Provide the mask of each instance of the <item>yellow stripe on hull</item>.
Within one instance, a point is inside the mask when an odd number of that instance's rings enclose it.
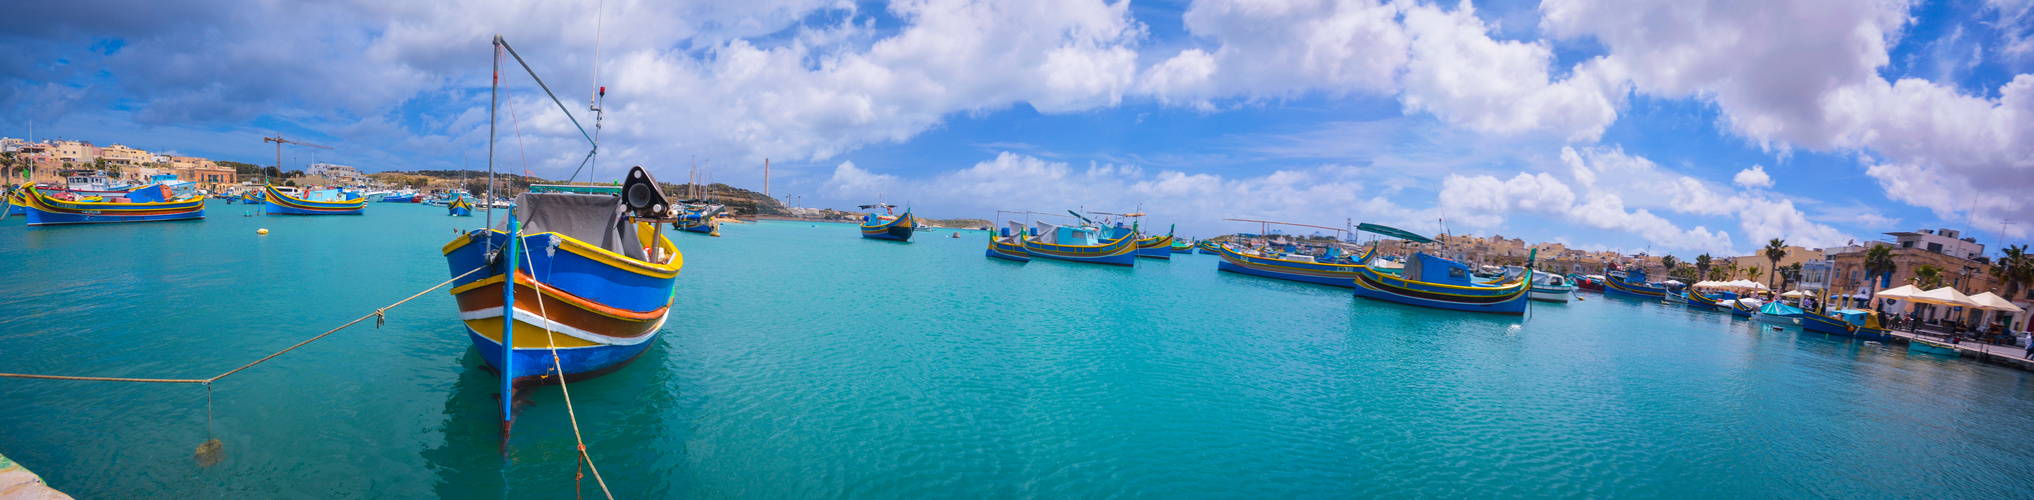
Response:
[[[546,349],[554,346],[561,349],[599,346],[603,345],[568,335],[552,333],[538,326],[518,321],[515,325],[515,349]],[[502,327],[500,316],[485,318],[464,320],[465,324],[474,331],[498,344],[501,340]]]

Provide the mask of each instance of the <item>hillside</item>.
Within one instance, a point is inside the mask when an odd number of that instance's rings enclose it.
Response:
[[[379,172],[367,175],[388,184],[408,186],[420,189],[443,189],[463,186],[469,193],[485,193],[487,189],[487,175],[485,171],[433,170]],[[698,186],[701,197],[711,202],[725,205],[733,215],[744,217],[759,215],[786,215],[790,213],[783,204],[760,193],[719,183]],[[564,182],[527,176],[501,173],[497,175],[511,184],[517,193],[533,184],[560,184]],[[673,201],[684,199],[689,187],[681,184],[659,183],[663,190]]]

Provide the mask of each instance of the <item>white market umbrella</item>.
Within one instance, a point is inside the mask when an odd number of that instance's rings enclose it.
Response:
[[[1792,291],[1786,292],[1780,295],[1782,297],[1793,298],[1797,298],[1809,296],[1810,294],[1806,292],[1799,290]]]
[[[1929,290],[1910,295],[1909,300],[1919,303],[1925,303],[1949,306],[1977,307],[1978,303],[1974,302],[1967,296],[1950,287],[1942,287],[1933,290]]]
[[[2017,313],[2023,312],[2024,310],[1999,296],[1991,292],[1987,292],[1973,296],[1967,298],[1976,304],[1974,307],[1994,311],[1999,311]]]
[[[1912,285],[1904,285],[1899,287],[1881,291],[1876,294],[1877,298],[1901,300],[1909,300],[1913,295],[1922,291]]]

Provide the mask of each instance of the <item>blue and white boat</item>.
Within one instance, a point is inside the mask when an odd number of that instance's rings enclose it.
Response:
[[[1827,315],[1811,311],[1804,311],[1801,320],[1805,330],[1825,334],[1857,338],[1874,341],[1885,342],[1891,341],[1893,337],[1890,332],[1880,327],[1875,314],[1871,311],[1852,309],[1839,309],[1831,312]]]
[[[883,208],[889,213],[885,215],[879,215],[872,212],[864,217],[860,225],[861,236],[865,238],[908,242],[911,236],[916,230],[918,223],[914,216],[908,208],[902,215],[894,215],[895,205],[883,204],[859,206],[864,209]]]
[[[1027,263],[1030,259],[1030,255],[1024,250],[1024,239],[1027,228],[1019,221],[1007,221],[1009,227],[1001,228],[1000,234],[992,233],[989,245],[985,252],[987,257]]]
[[[1337,258],[1331,254],[1320,257],[1304,254],[1254,250],[1220,243],[1216,249],[1221,260],[1218,264],[1218,270],[1254,276],[1351,288],[1357,286],[1355,281],[1364,265],[1353,260]]]
[[[1061,226],[1037,220],[1034,224],[1035,235],[1024,239],[1023,248],[1029,257],[1124,266],[1134,266],[1137,247],[1135,243],[1136,233],[1128,228],[1117,227],[1105,228],[1092,225],[1070,226]]]
[[[1770,324],[1785,326],[1803,326],[1805,311],[1797,307],[1776,301],[1761,305],[1752,317],[1753,321]]]
[[[1359,275],[1355,280],[1355,296],[1432,308],[1514,315],[1523,315],[1529,299],[1533,272],[1528,268],[1518,275],[1509,275],[1497,281],[1488,283],[1473,279],[1471,269],[1464,264],[1419,252],[1407,259],[1399,275],[1384,274],[1366,266],[1358,268]],[[1377,251],[1374,246],[1361,262],[1372,262]]]

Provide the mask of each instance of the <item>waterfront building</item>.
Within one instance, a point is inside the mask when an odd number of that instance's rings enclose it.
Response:
[[[323,177],[344,184],[354,185],[365,184],[368,180],[359,170],[354,167],[318,162],[310,165],[305,172],[306,176]]]
[[[49,152],[58,162],[71,163],[75,165],[80,165],[91,162],[96,159],[98,148],[86,141],[66,140],[57,140],[52,143]]]
[[[1936,230],[1922,229],[1912,232],[1904,232],[1884,233],[1896,237],[1895,243],[1902,248],[1920,248],[1930,252],[1954,256],[1965,259],[1974,259],[1984,255],[1984,245],[1976,243],[1975,237],[1964,237],[1959,239],[1960,231],[1945,228]]]
[[[134,166],[151,164],[154,156],[146,151],[135,149],[117,143],[110,146],[98,148],[94,156],[99,160],[104,160],[107,165],[128,166]]]

